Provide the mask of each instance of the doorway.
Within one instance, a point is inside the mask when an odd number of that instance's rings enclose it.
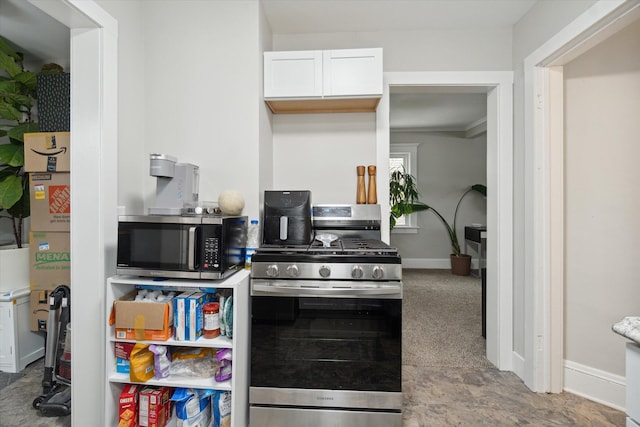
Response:
[[[377,164],[387,166],[379,171],[379,191],[383,194],[388,194],[390,127],[389,115],[390,105],[390,94],[393,87],[412,86],[442,86],[476,88],[484,88],[487,94],[487,187],[494,190],[487,194],[487,231],[493,244],[488,244],[486,261],[487,269],[487,359],[501,370],[512,370],[512,264],[511,260],[512,240],[512,85],[513,76],[511,72],[419,72],[417,73],[385,73],[385,83],[384,94],[377,111]],[[389,214],[388,201],[382,201],[383,221],[382,227],[383,239],[389,242],[390,234],[388,218]]]

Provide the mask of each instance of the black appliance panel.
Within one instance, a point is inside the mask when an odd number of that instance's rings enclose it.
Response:
[[[272,245],[302,245],[309,244],[312,238],[311,209],[311,191],[265,191],[264,200],[264,217],[263,244]],[[282,239],[281,226],[283,225],[282,218],[286,218],[286,224],[285,229],[286,239]]]
[[[401,392],[401,299],[336,298],[252,296],[251,362],[251,386],[299,389],[318,389]]]

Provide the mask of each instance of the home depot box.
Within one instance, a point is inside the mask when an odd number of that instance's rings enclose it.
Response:
[[[24,167],[27,172],[70,172],[70,132],[40,132],[38,133],[26,133],[24,136]]]
[[[66,232],[53,232],[31,231],[29,236],[30,266],[30,286],[31,290],[52,290],[62,284],[70,286],[70,233]]]
[[[116,339],[159,340],[166,340],[172,337],[173,333],[173,311],[171,302],[153,302],[135,301],[135,291],[134,291],[115,301],[112,308],[115,327],[115,333]]]
[[[31,291],[30,296],[30,330],[34,332],[46,332],[47,328],[47,323],[49,311],[49,295],[50,291],[46,290],[40,290],[36,291]]]
[[[66,232],[70,231],[70,173],[29,173],[29,184],[31,215],[31,230],[38,231],[57,231]]]

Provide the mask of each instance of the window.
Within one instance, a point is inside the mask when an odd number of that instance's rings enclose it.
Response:
[[[403,143],[401,144],[390,144],[390,154],[389,165],[390,173],[397,169],[404,168],[405,171],[417,178],[417,153],[418,143]],[[396,220],[396,225],[392,231],[395,233],[417,233],[417,228],[416,213],[408,215],[404,215]]]

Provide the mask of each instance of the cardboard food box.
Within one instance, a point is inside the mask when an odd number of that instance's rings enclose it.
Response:
[[[59,285],[66,285],[70,286],[70,233],[66,232],[46,232],[32,231],[29,238],[30,266],[30,286],[31,290],[53,290]]]
[[[70,212],[71,208],[70,173],[29,173],[29,186],[31,213],[31,230],[38,231],[55,231],[66,232],[70,231]]]
[[[171,301],[167,302],[152,302],[134,301],[136,292],[134,291],[113,302],[113,308],[114,312],[115,332],[116,339],[155,340],[162,341],[167,340],[173,336],[173,311]]]
[[[121,373],[130,374],[130,362],[129,360],[130,354],[135,344],[128,342],[114,342],[114,354],[116,358],[116,372]]]
[[[70,172],[70,132],[39,132],[37,133],[26,133],[24,136],[24,167],[27,172]]]
[[[186,340],[187,316],[186,301],[189,296],[195,292],[192,291],[186,291],[174,297],[174,339],[180,341]]]
[[[203,317],[203,307],[205,303],[209,302],[212,294],[198,292],[187,297],[187,304],[188,310],[187,317],[186,340],[194,341],[201,337],[203,333],[204,322]]]
[[[139,427],[164,427],[169,420],[171,414],[170,399],[171,391],[169,387],[146,387],[139,393]]]
[[[138,427],[138,395],[140,387],[139,385],[131,384],[127,384],[120,393],[119,400],[119,422],[118,427]]]
[[[49,311],[49,295],[50,291],[46,290],[41,290],[37,291],[31,291],[30,296],[30,330],[34,332],[47,332],[47,323]]]

